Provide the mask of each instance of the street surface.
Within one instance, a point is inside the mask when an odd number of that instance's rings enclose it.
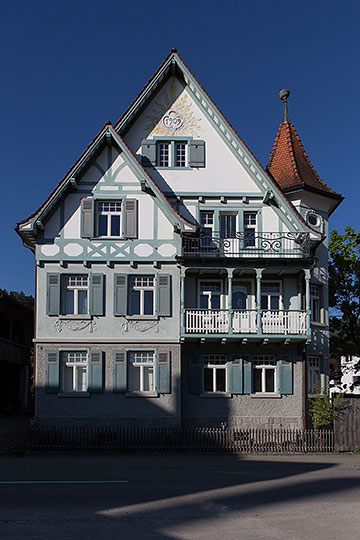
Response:
[[[328,540],[332,538],[360,539],[360,455],[233,456],[229,455],[87,454],[68,455],[38,453],[19,457],[0,456],[0,538],[22,540],[90,540],[171,540],[180,539],[203,540],[240,540]]]

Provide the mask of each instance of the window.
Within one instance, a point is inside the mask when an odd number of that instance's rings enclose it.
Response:
[[[149,392],[155,392],[155,387],[154,375],[155,373],[155,355],[154,351],[142,351],[132,352],[129,353],[129,376],[128,389],[131,393],[132,391]]]
[[[220,214],[220,234],[221,238],[235,238],[236,236],[236,214]]]
[[[274,356],[266,355],[259,356],[253,356],[252,368],[253,370],[253,393],[275,393],[276,384],[276,360]]]
[[[183,168],[187,167],[187,142],[182,141],[178,142],[174,141],[167,141],[161,142],[157,141],[157,165],[160,167],[168,167]]]
[[[154,276],[135,276],[130,278],[130,315],[155,315],[155,280]]]
[[[108,201],[100,202],[100,200],[97,204],[98,228],[97,232],[99,237],[120,237],[120,233],[121,227],[120,228],[121,208],[121,201]]]
[[[308,390],[310,394],[314,394],[320,391],[321,380],[320,375],[320,358],[315,356],[310,356],[308,360],[309,370],[308,386]]]
[[[81,392],[87,392],[88,387],[87,372],[88,355],[86,351],[62,351],[62,390],[64,393]]]
[[[280,283],[278,282],[262,282],[261,285],[261,310],[279,310],[281,302]]]
[[[213,355],[209,354],[203,356],[203,364],[204,368],[203,375],[203,388],[205,393],[225,393],[227,388],[226,382],[227,382],[226,370],[227,364],[227,357],[224,355]]]
[[[64,305],[63,314],[70,315],[80,315],[88,313],[88,275],[68,275],[64,277]]]
[[[256,220],[257,216],[256,212],[244,212],[243,219],[244,242],[244,247],[255,247]]]
[[[318,285],[314,285],[310,284],[310,290],[311,312],[311,321],[314,322],[319,322],[321,321],[320,300],[320,288]]]
[[[199,307],[202,309],[221,309],[221,282],[217,281],[201,281],[199,287]]]

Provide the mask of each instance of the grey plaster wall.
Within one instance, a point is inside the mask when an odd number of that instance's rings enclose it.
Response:
[[[188,393],[187,385],[188,363],[188,357],[191,352],[195,352],[203,354],[211,353],[232,354],[240,352],[239,348],[221,347],[221,349],[208,346],[199,347],[195,345],[191,347],[187,346],[182,355],[182,372],[183,376],[182,399],[182,420],[184,426],[201,426],[218,427],[223,424],[229,427],[298,428],[303,428],[303,401],[304,397],[303,368],[302,358],[298,353],[297,347],[286,346],[265,348],[247,346],[243,352],[250,355],[255,354],[290,354],[293,362],[293,394],[279,397],[262,397],[247,395],[233,395],[229,397],[208,397]]]
[[[91,268],[87,268],[80,264],[68,264],[66,268],[62,268],[57,264],[46,263],[43,268],[38,268],[37,275],[37,299],[36,338],[41,340],[42,338],[58,340],[69,339],[76,339],[94,341],[101,339],[123,340],[150,340],[157,341],[162,339],[171,340],[178,340],[180,324],[180,283],[179,270],[175,264],[161,265],[158,269],[149,264],[140,264],[135,268],[131,268],[129,264],[119,264],[112,268],[108,268],[105,263],[92,264]],[[101,273],[105,275],[105,316],[96,316],[80,319],[73,316],[47,316],[46,311],[46,276],[47,272],[59,272],[64,274],[79,273],[83,274],[88,272]],[[155,317],[151,319],[132,318],[113,316],[114,278],[115,273],[135,274],[139,275],[143,273],[154,274],[159,273],[171,275],[172,300],[172,308],[171,317]]]
[[[47,351],[61,348],[62,344],[52,344],[50,345],[37,345],[36,350],[36,392],[35,415],[38,421],[45,424],[56,425],[75,423],[90,424],[176,426],[180,425],[180,397],[179,390],[180,368],[180,346],[175,344],[171,345],[160,345],[156,347],[158,352],[170,351],[171,359],[171,394],[160,394],[156,397],[129,397],[124,394],[113,393],[113,350],[121,350],[120,346],[103,345],[97,344],[91,345],[91,351],[103,351],[105,355],[105,381],[103,394],[92,394],[88,397],[60,397],[56,394],[45,393],[46,359]],[[144,344],[133,343],[122,347],[129,348],[150,348]],[[80,345],[73,348],[81,349]],[[82,347],[87,347],[85,342]]]

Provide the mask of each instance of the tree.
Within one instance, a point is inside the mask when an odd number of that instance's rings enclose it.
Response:
[[[2,290],[9,296],[17,301],[30,309],[34,309],[34,299],[32,295],[27,296],[23,291],[17,292],[19,291],[11,291],[9,292],[5,289]]]
[[[347,227],[343,236],[336,231],[332,231],[329,247],[329,305],[331,309],[330,314],[330,345],[331,355],[335,357],[348,356],[346,357],[360,356],[360,232],[356,232],[351,227]],[[360,370],[360,359],[355,368]]]

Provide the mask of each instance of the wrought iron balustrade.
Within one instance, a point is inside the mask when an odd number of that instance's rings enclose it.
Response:
[[[305,258],[310,256],[310,242],[309,233],[299,232],[300,233],[286,232],[243,232],[233,233],[228,238],[224,232],[214,232],[210,235],[207,231],[202,231],[197,237],[183,235],[183,242],[182,253],[184,257],[258,257],[275,258],[279,257],[294,258]]]

